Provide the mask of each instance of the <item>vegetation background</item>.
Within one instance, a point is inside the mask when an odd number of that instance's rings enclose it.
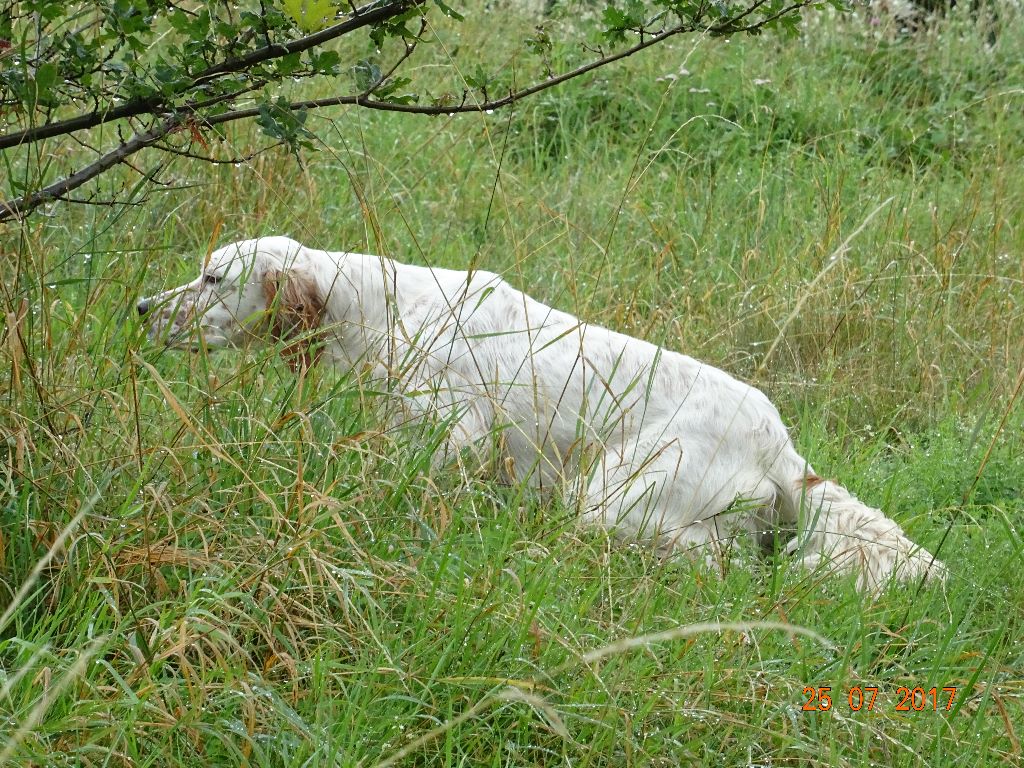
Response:
[[[108,766],[635,765],[1020,765],[1024,720],[1024,569],[1022,563],[1024,300],[1024,26],[1007,6],[993,43],[982,23],[959,11],[910,36],[864,15],[811,15],[798,38],[678,39],[496,114],[425,118],[341,108],[309,115],[319,153],[264,152],[256,126],[237,123],[210,145],[225,165],[176,161],[159,187],[136,187],[131,206],[55,206],[0,234],[5,320],[0,359],[0,764]],[[187,356],[148,344],[133,311],[137,296],[188,279],[211,244],[277,232],[319,247],[374,252],[414,263],[495,270],[540,300],[624,332],[700,357],[764,388],[784,414],[804,455],[866,500],[883,508],[951,566],[947,585],[893,590],[867,601],[846,581],[805,573],[784,561],[725,563],[725,576],[575,527],[570,510],[538,505],[519,489],[428,468],[431,445],[420,434],[381,433],[367,394],[329,370],[297,380],[271,350]],[[464,23],[421,50],[416,66],[456,92],[477,66],[510,73],[536,26],[585,24],[576,8],[547,18],[511,6],[468,11]],[[898,711],[900,687],[940,690],[922,711]],[[830,711],[805,711],[806,687],[831,687]],[[856,687],[880,689],[872,711],[853,711]],[[135,181],[128,169],[97,182],[99,192]],[[802,635],[777,630],[772,621],[807,628]],[[568,44],[549,56],[579,56]],[[942,687],[958,689],[949,710]]]

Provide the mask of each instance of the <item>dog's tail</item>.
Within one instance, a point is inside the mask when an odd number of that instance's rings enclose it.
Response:
[[[799,557],[804,567],[815,568],[824,565],[833,572],[857,572],[858,586],[863,590],[877,592],[894,580],[909,582],[926,578],[945,579],[946,567],[929,552],[911,541],[897,523],[886,516],[881,510],[867,506],[842,486],[816,476],[801,458],[800,463],[787,461],[790,470],[773,479],[779,491],[780,512],[786,521],[797,525],[798,534],[786,549]]]

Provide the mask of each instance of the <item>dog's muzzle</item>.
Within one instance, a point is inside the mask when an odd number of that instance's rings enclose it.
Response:
[[[160,297],[148,297],[139,299],[136,305],[136,310],[139,317],[146,329],[147,334],[151,340],[161,339],[172,344],[177,341],[176,337],[185,335],[179,321],[179,307],[173,305],[173,300],[169,302]]]

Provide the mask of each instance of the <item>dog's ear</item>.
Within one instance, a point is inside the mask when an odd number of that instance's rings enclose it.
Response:
[[[263,276],[262,285],[269,320],[271,336],[276,340],[290,342],[282,348],[281,355],[294,371],[309,367],[319,359],[325,335],[318,331],[322,324],[325,307],[325,302],[315,281],[309,276],[295,270],[270,270]]]

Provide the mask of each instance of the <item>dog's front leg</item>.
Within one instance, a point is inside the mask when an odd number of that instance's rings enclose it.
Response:
[[[411,428],[416,440],[424,444],[434,445],[431,463],[434,469],[440,469],[455,462],[464,468],[471,465],[477,467],[489,465],[494,456],[494,438],[493,434],[494,410],[489,399],[468,386],[456,386],[446,378],[406,382],[389,419],[393,427]]]

